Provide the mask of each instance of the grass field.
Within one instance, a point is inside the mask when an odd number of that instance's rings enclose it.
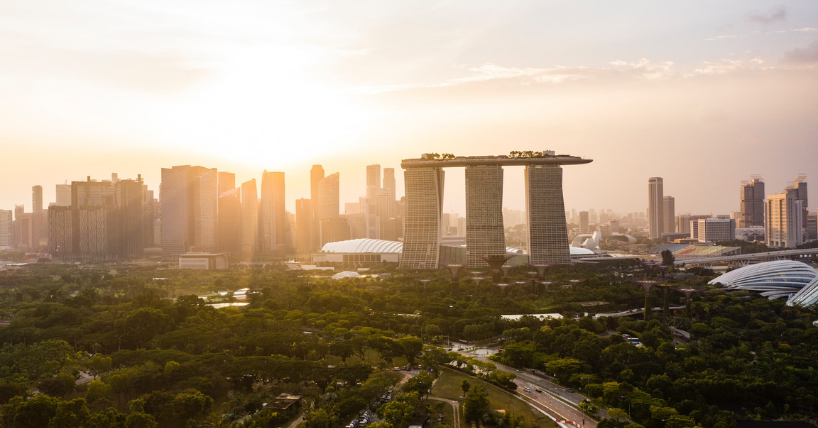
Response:
[[[462,379],[467,379],[471,385],[482,384],[487,391],[491,407],[496,410],[502,409],[512,412],[514,415],[521,416],[525,419],[527,427],[531,428],[538,427],[555,427],[557,426],[551,419],[535,410],[517,398],[512,396],[507,392],[497,387],[486,382],[450,369],[442,368],[440,377],[435,384],[431,393],[432,396],[463,401],[460,398],[462,394],[460,387],[460,383]]]

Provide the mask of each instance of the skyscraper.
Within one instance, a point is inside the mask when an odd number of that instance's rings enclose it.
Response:
[[[286,212],[285,209],[285,176],[284,172],[269,172],[265,170],[262,175],[261,194],[261,222],[260,226],[261,242],[261,251],[282,251],[286,250],[288,240]]]
[[[145,188],[140,174],[136,180],[118,180],[115,185],[115,196],[117,208],[118,228],[117,246],[120,257],[131,258],[138,258],[144,256],[145,238],[144,229],[146,225],[145,218]]]
[[[340,193],[340,174],[336,172],[325,177],[317,183],[317,195],[318,206],[315,210],[319,221],[338,217],[340,210],[339,191]]]
[[[652,177],[648,179],[649,189],[648,210],[649,232],[649,239],[659,239],[664,231],[663,228],[664,224],[663,201],[663,181],[661,177]]]
[[[801,201],[801,207],[802,211],[801,215],[802,219],[802,227],[805,231],[807,226],[808,212],[808,194],[807,189],[806,174],[799,174],[792,186],[795,192],[795,196],[797,200]]]
[[[381,174],[380,165],[374,164],[376,165],[368,165],[366,168],[366,198],[370,199],[374,197],[376,193],[381,187]]]
[[[31,235],[32,247],[37,248],[43,243],[47,242],[47,214],[43,210],[43,188],[39,185],[32,186],[32,202],[31,225]]]
[[[219,175],[216,169],[209,169],[198,177],[193,181],[194,189],[194,215],[193,219],[194,229],[194,235],[193,244],[197,251],[216,251],[218,244],[218,206],[219,188],[218,179]]]
[[[0,250],[7,250],[13,248],[13,214],[12,210],[0,210]]]
[[[742,182],[740,194],[741,203],[740,204],[740,215],[737,222],[737,227],[742,228],[757,226],[764,226],[765,187],[765,185],[760,176],[755,176],[748,182]]]
[[[313,216],[314,211],[311,205],[311,199],[302,199],[295,200],[296,230],[296,240],[295,238],[296,253],[303,257],[307,256],[312,253],[313,241],[313,227],[315,223]]]
[[[527,246],[530,263],[536,265],[543,265],[551,263],[570,263],[570,253],[567,232],[567,225],[564,215],[564,203],[562,181],[562,167],[558,164],[546,164],[542,165],[533,163],[525,166],[525,186],[527,227],[529,235]]]
[[[663,196],[663,233],[674,233],[676,229],[675,226],[675,201],[674,197],[670,196]]]
[[[70,235],[73,243],[65,251],[65,255],[74,260],[78,260],[87,262],[114,259],[119,251],[119,224],[116,206],[116,189],[113,182],[105,180],[101,181],[91,180],[90,175],[86,181],[72,181],[72,194],[71,211],[72,231]]]
[[[241,188],[235,188],[226,191],[220,194],[218,204],[218,239],[220,251],[228,252],[233,255],[238,255],[242,250],[242,213],[241,192]]]
[[[793,248],[803,242],[803,201],[798,199],[798,191],[790,186],[782,194],[775,194],[767,196],[766,203],[766,220],[765,233],[767,245],[774,248]]]
[[[383,168],[383,189],[391,193],[394,200],[396,197],[396,189],[395,168]]]
[[[319,210],[321,205],[321,201],[319,188],[319,184],[325,177],[325,171],[321,165],[313,165],[310,171],[310,202],[313,212],[312,216],[313,220],[313,228],[311,248],[314,251],[321,248],[321,234],[320,217]]]
[[[160,197],[162,230],[161,235],[161,242],[163,253],[163,258],[173,260],[187,251],[191,243],[192,234],[190,229],[192,224],[191,218],[193,214],[192,179],[191,166],[186,165],[161,169]]]
[[[71,206],[71,185],[66,183],[67,184],[56,184],[56,206]]]
[[[258,226],[259,214],[258,191],[255,178],[241,184],[241,252],[247,255],[254,254],[258,249]]]
[[[482,257],[492,255],[505,255],[506,251],[502,206],[503,192],[503,168],[499,165],[470,165],[465,168],[466,190],[466,241],[467,263],[471,266],[484,266],[488,265]],[[452,222],[448,219],[445,226],[447,234]]]
[[[589,211],[579,211],[579,234],[589,234]]]
[[[405,173],[406,214],[404,229],[405,238],[400,266],[415,269],[438,269],[440,238],[440,223],[442,208],[445,172],[440,168],[430,167],[406,168]]]
[[[217,196],[220,197],[224,193],[232,190],[236,188],[235,175],[234,173],[223,171],[218,171],[218,191]]]
[[[41,185],[36,185],[32,187],[32,213],[39,214],[43,212],[43,189]]]
[[[312,202],[314,211],[317,211],[318,207],[314,204],[320,204],[319,197],[319,182],[325,178],[325,172],[322,165],[313,165],[310,171],[310,191],[310,199]]]

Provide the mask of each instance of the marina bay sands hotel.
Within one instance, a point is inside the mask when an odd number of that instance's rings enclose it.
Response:
[[[505,255],[506,251],[502,212],[503,178],[503,166],[524,166],[527,238],[527,252],[532,265],[544,265],[554,263],[570,263],[570,257],[562,187],[562,165],[585,164],[593,160],[567,155],[555,155],[553,151],[520,153],[516,156],[480,156],[460,157],[425,154],[419,159],[403,159],[401,165],[405,172],[405,211],[404,241],[400,267],[415,269],[435,269],[439,267],[441,237],[440,224],[443,204],[444,176],[443,167],[465,167],[466,215],[466,258],[469,266],[488,266],[481,256],[494,255]]]

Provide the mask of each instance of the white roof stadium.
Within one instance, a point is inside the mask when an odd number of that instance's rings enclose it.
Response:
[[[730,289],[747,290],[757,292],[770,299],[787,298],[799,292],[806,286],[818,278],[818,273],[810,266],[802,262],[787,260],[780,260],[746,266],[726,273],[710,281],[709,284],[721,284]]]
[[[401,242],[371,239],[353,239],[349,240],[327,243],[322,247],[321,252],[332,253],[402,253],[403,244]]]

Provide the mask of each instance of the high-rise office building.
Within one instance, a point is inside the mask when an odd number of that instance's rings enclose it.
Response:
[[[807,228],[806,230],[808,239],[813,240],[818,239],[818,213],[814,213],[812,214],[808,214],[807,219]]]
[[[318,250],[326,243],[346,240],[350,238],[349,224],[346,217],[340,217],[340,201],[339,197],[340,187],[340,174],[337,172],[326,176],[318,182],[317,193],[319,205],[316,211],[318,217],[317,221],[318,227],[313,233],[318,236],[318,245],[313,248],[313,250]]]
[[[71,185],[66,183],[67,184],[56,184],[56,206],[71,206]]]
[[[663,232],[664,215],[663,210],[663,181],[661,177],[651,177],[648,181],[649,188],[648,207],[649,235],[649,239],[660,239]]]
[[[119,251],[119,224],[116,206],[116,189],[114,182],[105,180],[101,181],[91,180],[90,175],[86,181],[72,181],[72,195],[71,210],[72,230],[71,234],[72,244],[63,253],[72,260],[89,262],[115,259]]]
[[[218,179],[219,175],[217,169],[210,169],[194,179],[194,215],[193,219],[194,231],[193,245],[197,251],[215,251],[218,246],[218,206],[219,188]]]
[[[191,169],[189,165],[161,169],[160,199],[161,209],[161,242],[164,259],[174,259],[188,251],[192,237],[190,233],[193,200],[192,195]]]
[[[32,202],[31,225],[31,242],[33,248],[38,248],[42,245],[47,243],[47,236],[48,232],[47,227],[47,213],[44,212],[43,207],[43,188],[39,185],[32,186]]]
[[[368,165],[366,168],[366,198],[373,198],[376,193],[381,187],[381,169],[380,165]]]
[[[802,227],[805,231],[807,226],[808,210],[808,192],[806,178],[807,178],[806,174],[799,174],[792,186],[795,192],[795,196],[797,200],[801,201],[802,216]]]
[[[344,212],[344,214],[359,214],[361,211],[359,202],[345,202],[344,207],[345,207]]]
[[[284,172],[269,172],[265,170],[262,175],[261,194],[261,221],[260,225],[261,245],[261,251],[286,251],[289,239],[288,226],[289,223],[286,218],[285,201],[285,176]]]
[[[579,211],[579,234],[589,234],[589,211]]]
[[[314,202],[318,202],[319,194],[319,182],[325,178],[325,171],[321,165],[313,165],[310,172],[310,183],[311,185],[310,200]],[[314,210],[317,210],[317,207],[314,207]]]
[[[13,210],[0,210],[0,250],[7,250],[12,249],[14,244],[13,237],[13,233],[14,229],[13,224]]]
[[[748,181],[742,182],[740,190],[740,215],[737,222],[737,227],[744,228],[758,226],[764,226],[765,187],[765,184],[759,175]]]
[[[675,224],[675,201],[674,197],[670,196],[663,196],[663,233],[674,233],[676,229]]]
[[[467,264],[475,267],[488,265],[482,257],[493,255],[505,255],[506,251],[502,206],[503,194],[503,169],[501,165],[470,165],[465,167],[466,195],[466,242]],[[452,221],[448,221],[446,225],[447,233]]]
[[[321,242],[319,209],[321,204],[319,187],[319,183],[325,178],[325,171],[321,165],[313,165],[310,171],[310,198],[313,211],[312,215],[314,224],[313,225],[312,242],[311,247],[313,251],[319,250],[322,244]]]
[[[43,212],[43,189],[41,185],[36,185],[32,187],[32,213],[39,214]]]
[[[337,172],[326,176],[317,183],[317,198],[319,206],[315,209],[319,221],[327,219],[335,218],[339,217],[340,207],[339,195],[340,191],[340,174]]]
[[[48,212],[49,240],[48,249],[53,258],[63,260],[70,260],[74,255],[73,225],[72,214],[72,209],[69,205],[65,206],[55,205],[49,207]]]
[[[766,201],[766,218],[765,233],[767,245],[774,248],[793,248],[803,242],[803,201],[798,199],[798,191],[791,187],[786,189],[783,193],[778,194],[768,195]]]
[[[259,231],[258,227],[259,213],[258,191],[255,178],[241,184],[241,252],[247,255],[254,254],[258,249],[258,243]]]
[[[224,193],[232,190],[236,188],[235,174],[230,172],[222,171],[218,171],[218,191],[217,196],[221,197],[220,196]]]
[[[383,189],[391,193],[394,200],[396,197],[396,189],[395,168],[383,168]]]
[[[690,226],[691,216],[688,214],[683,214],[678,216],[677,217],[677,221],[676,230],[680,233],[690,233]]]
[[[618,219],[613,219],[609,221],[610,230],[612,234],[615,234],[620,233],[620,223]]]
[[[235,188],[226,191],[220,194],[218,204],[218,239],[220,251],[227,252],[233,255],[237,255],[241,253],[242,249],[242,209],[241,188]]]
[[[296,253],[300,256],[305,257],[312,253],[313,245],[313,227],[315,223],[313,217],[314,211],[311,204],[311,200],[302,198],[295,201],[296,233],[295,245]]]
[[[144,254],[145,242],[145,234],[144,230],[146,226],[145,215],[145,187],[142,181],[141,174],[134,180],[118,180],[115,185],[115,197],[117,210],[116,214],[118,218],[118,231],[116,239],[118,250],[118,256],[126,258],[141,258]]]
[[[144,201],[143,203],[144,209],[143,243],[146,248],[154,248],[161,244],[161,223],[158,200],[154,196],[154,191],[147,188],[147,185],[143,185]]]
[[[725,241],[730,241],[735,240],[736,221],[731,219],[707,218],[705,219],[699,219],[697,228],[697,238],[699,242],[706,243],[715,243]]]

